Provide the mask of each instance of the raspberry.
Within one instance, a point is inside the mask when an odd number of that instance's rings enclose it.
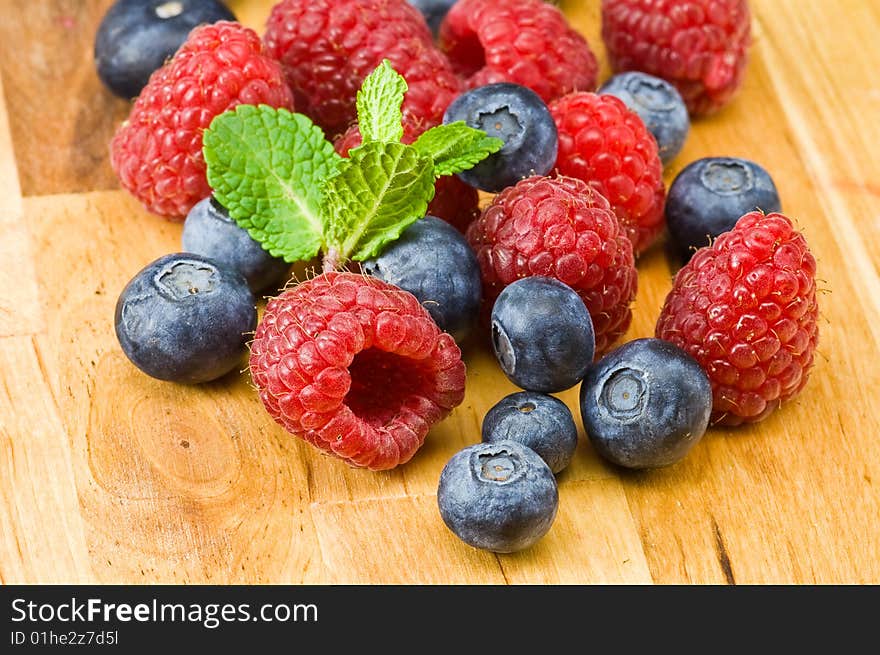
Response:
[[[392,468],[409,460],[422,444],[430,427],[443,418],[464,399],[465,367],[458,347],[450,335],[442,332],[413,295],[378,279],[350,273],[328,272],[291,288],[269,302],[251,347],[250,371],[268,413],[285,428],[319,448],[356,466],[377,470]]]
[[[435,194],[427,209],[427,214],[443,219],[464,234],[468,226],[479,214],[479,195],[476,189],[464,183],[456,176],[442,176],[435,183]],[[349,150],[362,144],[362,138],[356,123],[334,142],[335,150],[342,156],[346,156]],[[413,125],[412,116],[403,118],[404,131],[402,142],[410,144],[425,130],[435,125],[425,125],[425,121],[419,121],[419,125]]]
[[[719,236],[711,246],[700,249],[678,273],[656,326],[656,336],[669,341],[690,353],[708,373],[713,389],[713,422],[730,425],[758,421],[766,417],[783,402],[799,393],[807,381],[818,339],[816,290],[815,283],[816,263],[802,234],[796,231],[787,217],[778,213],[751,212],[741,217],[732,230]]]
[[[309,116],[331,136],[343,132],[356,117],[355,98],[362,81],[386,58],[408,83],[403,109],[413,122],[423,119],[434,125],[439,124],[446,107],[460,91],[461,85],[445,56],[434,46],[431,34],[421,14],[404,0],[283,0],[274,6],[268,20],[265,41],[268,51],[282,63],[287,80],[294,93],[298,109]]]
[[[435,183],[435,195],[428,207],[427,214],[439,217],[452,225],[461,232],[465,233],[470,224],[479,216],[479,194],[475,188],[461,181],[456,175],[440,177]]]
[[[507,0],[501,3],[496,0],[459,0],[450,10],[441,26],[439,41],[456,71],[467,79],[466,86],[470,88],[498,82],[513,82],[530,88],[547,102],[575,90],[592,90],[596,88],[598,63],[586,40],[570,26],[560,10],[540,0]]]
[[[663,229],[665,192],[662,176],[662,165],[656,141],[637,114],[616,97],[585,92],[579,92],[562,97],[549,106],[557,125],[559,142],[556,166],[560,174],[579,178],[591,185],[609,201],[632,242],[636,256],[644,251],[657,237]]]
[[[477,254],[484,285],[484,303],[490,308],[503,288],[518,279],[535,275],[553,277],[573,288],[586,304],[594,324],[597,357],[605,352],[627,329],[631,321],[630,305],[637,291],[637,275],[631,246],[607,200],[587,184],[575,178],[532,176],[501,192],[468,229],[467,238]]]
[[[746,0],[602,0],[602,35],[608,51],[611,64],[615,71],[638,70],[666,79],[679,90],[692,115],[708,114],[718,110],[729,101],[741,84],[747,61],[747,53],[750,42],[750,12]]]
[[[111,164],[122,185],[141,201],[151,212],[175,219],[182,219],[197,202],[210,195],[202,149],[202,134],[214,117],[239,104],[264,104],[293,110],[292,94],[284,82],[280,65],[264,55],[259,35],[235,22],[222,21],[194,28],[186,41],[171,60],[153,74],[135,102],[127,119],[117,131],[111,143]]]

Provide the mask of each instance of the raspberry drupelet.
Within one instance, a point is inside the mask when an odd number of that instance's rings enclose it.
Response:
[[[713,390],[713,422],[728,425],[759,421],[802,390],[809,376],[818,339],[818,309],[815,280],[816,262],[803,236],[783,214],[752,212],[741,217],[732,230],[719,236],[712,245],[699,250],[677,274],[656,326],[656,337],[668,340],[691,354],[708,374]]]
[[[195,28],[173,58],[153,74],[135,102],[127,119],[118,129],[111,143],[111,164],[122,185],[152,212],[176,220],[182,220],[193,206],[212,193],[206,178],[206,167],[202,151],[202,134],[214,117],[240,104],[265,104],[278,108],[293,109],[293,100],[278,63],[265,55],[259,36],[254,31],[235,22],[221,21]]]

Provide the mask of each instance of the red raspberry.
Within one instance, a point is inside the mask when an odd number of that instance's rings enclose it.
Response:
[[[534,176],[523,180],[499,193],[468,230],[467,237],[477,255],[483,280],[484,302],[490,308],[503,288],[518,279],[534,275],[553,277],[571,286],[584,301],[594,323],[597,357],[605,352],[627,329],[631,321],[631,303],[637,291],[637,275],[631,246],[607,200],[585,183],[575,178]]]
[[[740,218],[732,230],[719,236],[711,246],[700,249],[678,273],[656,326],[656,337],[668,340],[689,352],[706,370],[713,387],[713,421],[729,425],[758,421],[766,417],[783,402],[795,396],[806,385],[818,339],[816,286],[815,281],[816,263],[804,238],[783,214],[752,212]]]
[[[195,28],[171,60],[153,74],[135,102],[127,119],[117,131],[111,143],[111,164],[122,185],[140,200],[151,212],[175,219],[184,217],[195,203],[210,195],[202,149],[202,134],[214,117],[239,104],[264,104],[293,110],[293,100],[278,63],[264,55],[260,39],[254,31],[234,22],[222,21]]]
[[[405,0],[283,0],[274,6],[268,20],[265,41],[268,51],[281,62],[300,111],[308,115],[332,137],[344,131],[356,118],[355,99],[362,82],[385,58],[406,79],[409,89],[405,97],[403,109],[405,114],[439,124],[447,106],[461,90],[461,84],[444,55],[434,46],[431,34],[421,14]]]
[[[458,347],[450,335],[442,332],[413,295],[375,278],[350,273],[328,272],[302,283],[269,301],[251,347],[250,371],[268,413],[286,429],[327,452],[358,466],[376,470],[392,468],[409,460],[424,441],[430,427],[443,418],[464,399],[465,367]]]
[[[561,11],[541,0],[458,0],[449,11],[439,31],[439,42],[458,73],[467,78],[466,86],[470,88],[498,82],[513,82],[530,88],[547,102],[575,90],[592,90],[596,88],[598,63],[586,40],[570,26]]]
[[[637,256],[657,238],[664,226],[665,189],[662,176],[662,165],[656,140],[645,126],[641,118],[616,97],[585,92],[578,92],[563,97],[549,105],[558,129],[559,143],[556,167],[560,174],[579,178],[590,184],[609,201],[632,242]]]
[[[435,194],[427,209],[427,214],[441,218],[451,224],[463,233],[479,214],[479,196],[476,189],[464,183],[455,176],[443,176],[435,181]],[[356,123],[335,141],[335,149],[341,156],[347,156],[349,150],[362,144],[362,138]],[[402,142],[411,143],[425,130],[434,125],[425,126],[423,121],[415,127],[410,120],[404,118],[404,131]]]
[[[718,110],[729,101],[741,84],[747,61],[747,53],[750,42],[750,11],[746,0],[602,0],[602,33],[614,71],[638,70],[663,78],[676,86],[693,115],[708,114]]]

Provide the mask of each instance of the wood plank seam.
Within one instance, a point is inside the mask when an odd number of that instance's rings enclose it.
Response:
[[[3,82],[2,74],[0,74],[0,223],[4,219],[4,215],[10,216],[15,220],[19,220],[22,215],[21,190],[20,181],[15,156],[14,147],[8,113],[6,109],[7,105]]]

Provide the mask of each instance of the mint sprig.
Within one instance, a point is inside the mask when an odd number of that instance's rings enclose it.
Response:
[[[483,131],[470,128],[463,120],[431,128],[418,137],[412,146],[425,157],[431,158],[434,164],[434,175],[438,177],[455,174],[470,169],[491,154],[498,151],[504,143],[500,139],[489,137]]]
[[[321,217],[323,198],[321,186],[325,180],[335,174],[342,159],[325,138],[323,132],[304,115],[265,106],[242,105],[215,118],[203,138],[203,147],[207,168],[207,179],[218,202],[226,208],[232,218],[275,257],[283,257],[288,262],[312,259],[323,247],[325,230]]]
[[[408,87],[404,78],[395,72],[388,60],[384,60],[374,72],[366,78],[357,94],[356,104],[359,128],[365,144],[371,141],[388,142],[399,142],[403,135],[401,106]]]
[[[434,193],[435,179],[466,170],[500,149],[504,143],[460,122],[429,129],[412,146],[400,143],[403,133],[401,105],[408,85],[386,60],[365,80],[357,96],[357,114],[363,142],[345,159],[336,154],[320,128],[304,115],[265,106],[241,105],[215,118],[202,138],[208,180],[217,201],[229,211],[230,216],[269,252],[290,262],[310,259],[323,250],[325,270],[344,265],[349,260],[361,261],[377,255],[412,223],[423,216]]]
[[[434,192],[433,164],[430,160],[420,156],[414,148],[398,143],[369,142],[350,152],[350,159],[343,161],[337,174],[327,180],[325,188],[325,220],[329,230],[327,237],[328,245],[342,256],[361,261],[376,255],[386,243],[397,239],[405,228],[424,214]]]

